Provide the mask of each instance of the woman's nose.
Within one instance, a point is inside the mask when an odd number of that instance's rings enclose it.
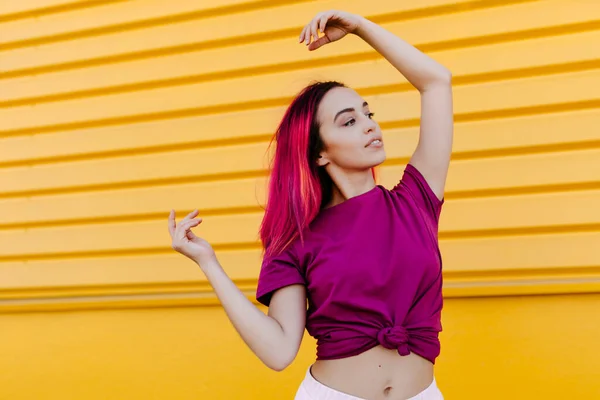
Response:
[[[376,128],[377,124],[373,120],[369,118],[366,123],[365,126],[365,133],[369,133],[373,132]]]

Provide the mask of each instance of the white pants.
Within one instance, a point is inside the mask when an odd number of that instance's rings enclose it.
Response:
[[[304,379],[299,387],[294,400],[366,400],[336,390],[325,385],[317,381],[312,375],[309,367]],[[409,400],[443,400],[443,396],[438,387],[437,387],[435,377],[432,382],[428,387],[418,394],[410,398]]]

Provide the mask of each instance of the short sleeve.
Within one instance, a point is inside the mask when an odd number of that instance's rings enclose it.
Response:
[[[445,199],[440,200],[431,188],[419,170],[411,164],[407,164],[402,178],[393,190],[400,190],[404,189],[408,191],[415,200],[417,204],[436,225],[439,221],[442,207]]]
[[[273,293],[277,290],[284,287],[295,284],[307,285],[299,267],[298,261],[290,247],[277,256],[263,259],[258,281],[256,296],[257,301],[266,306],[269,306]]]

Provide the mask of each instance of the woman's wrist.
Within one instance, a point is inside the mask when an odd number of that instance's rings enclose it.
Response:
[[[199,267],[204,272],[220,267],[220,265],[216,257],[216,255],[206,258],[195,258],[194,260]]]
[[[359,37],[364,38],[365,33],[369,30],[369,25],[373,25],[373,22],[362,16],[358,15],[356,15],[359,21],[356,28],[352,33]]]

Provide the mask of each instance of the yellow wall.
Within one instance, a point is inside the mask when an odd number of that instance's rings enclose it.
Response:
[[[381,171],[383,185],[394,185],[417,142],[419,107],[418,95],[385,61],[354,36],[311,54],[295,42],[301,28],[316,12],[335,7],[365,15],[427,52],[454,71],[456,136],[440,236],[445,272],[442,352],[436,367],[437,380],[447,399],[600,398],[600,206],[600,2],[564,0],[530,1],[357,1],[141,0],[137,1],[11,0],[0,2],[0,399],[290,399],[314,356],[314,342],[308,336],[295,363],[281,374],[268,370],[248,350],[226,318],[204,277],[194,264],[172,250],[165,220],[171,207],[180,216],[198,207],[205,221],[199,230],[214,246],[223,265],[241,289],[253,298],[261,256],[257,233],[261,215],[268,140],[292,95],[313,79],[338,79],[354,87],[368,100],[384,130],[388,159]]]

